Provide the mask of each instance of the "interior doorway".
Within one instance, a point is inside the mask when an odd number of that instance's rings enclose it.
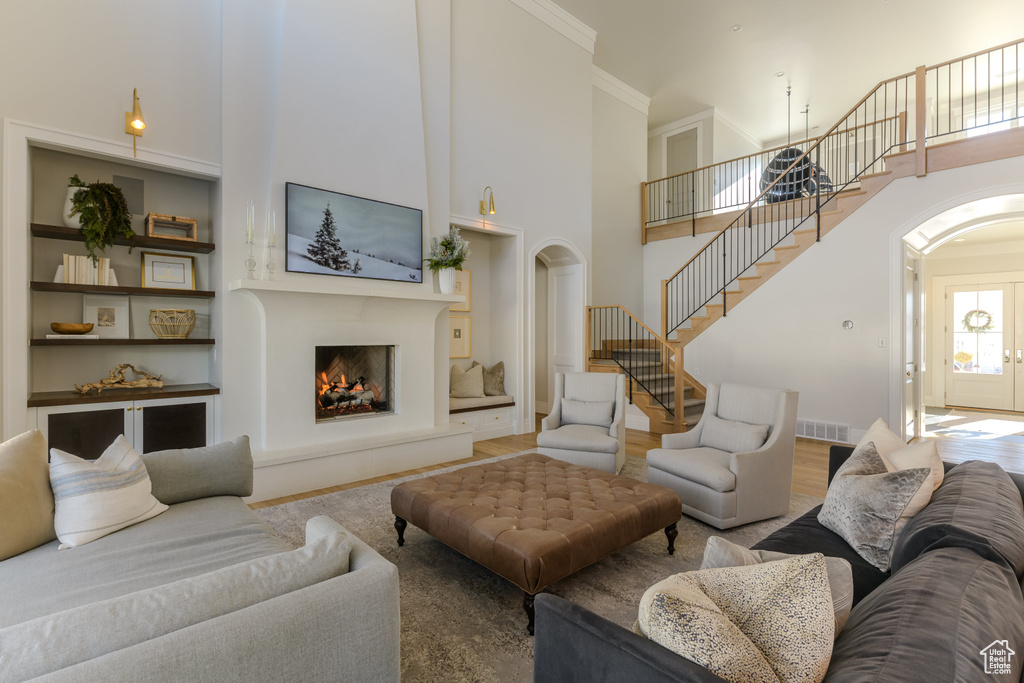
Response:
[[[533,369],[530,375],[533,380],[534,392],[533,398],[534,412],[547,415],[550,411],[555,372],[583,372],[583,329],[586,298],[586,263],[577,249],[572,245],[561,240],[553,240],[539,246],[532,259],[534,270],[532,282]]]

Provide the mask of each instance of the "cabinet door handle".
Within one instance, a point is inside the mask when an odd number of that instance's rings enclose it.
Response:
[[[1016,362],[1019,364],[1024,363],[1024,350],[1020,349],[1016,349]]]

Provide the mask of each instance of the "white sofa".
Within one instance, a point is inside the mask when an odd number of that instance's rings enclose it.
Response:
[[[0,680],[93,681],[236,681],[331,680],[398,681],[400,677],[398,569],[332,519],[321,516],[308,521],[306,547],[294,551],[253,513],[239,496],[252,494],[252,462],[246,437],[234,442],[206,448],[143,455],[157,499],[171,505],[164,513],[81,546],[59,551],[56,540],[0,561]]]

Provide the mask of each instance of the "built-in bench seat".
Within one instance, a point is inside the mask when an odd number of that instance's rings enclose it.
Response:
[[[468,398],[449,398],[450,423],[463,424],[473,428],[473,440],[477,441],[510,435],[515,432],[515,400],[513,396],[503,395],[499,396],[487,396]]]

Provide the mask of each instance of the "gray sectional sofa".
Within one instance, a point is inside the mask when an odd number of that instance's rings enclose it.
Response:
[[[332,519],[318,516],[307,523],[306,546],[296,550],[274,534],[240,499],[252,492],[252,462],[246,438],[203,449],[159,452],[143,456],[157,499],[171,506],[162,514],[82,546],[58,551],[58,540],[0,562],[0,681],[238,681],[333,680],[396,681],[400,679],[398,569]]]
[[[854,574],[854,607],[834,646],[825,682],[898,681],[1021,681],[1024,645],[1024,475],[1008,475],[996,464],[973,461],[953,467],[946,462],[946,476],[927,506],[910,521],[894,544],[891,571],[883,573],[866,562],[841,538],[817,522],[818,507],[756,544],[753,548],[791,553],[819,552],[849,560]],[[535,683],[618,681],[722,681],[716,674],[577,605],[554,596],[542,594],[536,597]],[[829,481],[854,449],[832,446]],[[993,676],[984,670],[1009,648],[1007,672]]]

